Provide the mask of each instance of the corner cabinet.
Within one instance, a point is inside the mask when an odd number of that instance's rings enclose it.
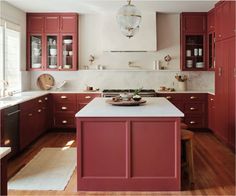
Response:
[[[78,15],[73,13],[57,13],[49,14],[43,13],[39,14],[27,13],[27,58],[28,70],[34,70],[61,71],[59,70],[68,71],[78,70]]]
[[[213,9],[207,13],[207,62],[206,60],[208,70],[210,71],[214,71],[215,69],[215,10]]]
[[[180,26],[181,36],[181,69],[184,71],[200,71],[207,70],[206,61],[206,48],[207,50],[206,43],[206,34],[207,30],[206,13],[200,13],[193,12],[189,13],[182,13],[180,18],[181,28]]]

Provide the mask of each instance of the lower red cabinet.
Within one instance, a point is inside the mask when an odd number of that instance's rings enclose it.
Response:
[[[185,114],[184,121],[188,126],[190,128],[207,128],[207,95],[203,93],[161,93],[157,96],[168,98],[167,99],[172,103],[180,110]]]
[[[213,131],[215,130],[214,125],[215,127],[215,97],[214,95],[210,95],[209,93],[208,98],[208,128]]]

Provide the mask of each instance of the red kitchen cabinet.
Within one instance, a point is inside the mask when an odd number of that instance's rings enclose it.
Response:
[[[236,109],[235,106],[235,97],[236,79],[236,71],[235,52],[235,46],[236,42],[235,41],[235,37],[229,40],[229,78],[228,82],[229,86],[229,102],[228,100],[229,106],[229,144],[233,150],[234,149],[235,149],[235,113]]]
[[[216,41],[225,40],[223,39],[229,38],[233,36],[235,36],[235,1],[221,1],[215,5],[215,19]]]
[[[181,30],[186,33],[205,33],[206,31],[206,13],[202,13],[192,12],[190,13],[182,13],[181,16]]]
[[[42,33],[44,32],[44,28],[45,20],[44,15],[39,14],[35,14],[27,13],[27,32],[34,33]]]
[[[215,30],[215,13],[214,8],[208,12],[207,15],[207,31],[210,32]]]
[[[40,13],[34,14],[30,13],[32,14],[27,14],[27,21],[34,21],[34,25],[32,22],[28,22],[27,31],[27,64],[28,70],[34,70],[61,71],[59,70],[68,71],[73,71],[78,69],[78,14],[62,13]],[[37,20],[33,18],[38,17],[42,18],[42,21],[39,21],[39,25]],[[42,26],[42,30],[37,29],[33,26],[37,26]]]
[[[206,40],[207,24],[206,26],[207,17],[206,13],[198,13],[192,12],[194,13],[182,13],[180,19],[180,36],[181,34],[180,40],[180,44],[181,52],[180,56],[181,62],[181,70],[188,71],[200,71],[207,70],[206,61],[206,48],[207,50],[206,43],[207,38]]]
[[[60,17],[60,32],[67,33],[76,33],[77,31],[77,27],[78,19],[76,14],[61,14]]]
[[[59,31],[60,25],[60,16],[56,14],[45,14],[45,32],[48,33],[54,33]]]
[[[82,94],[77,94],[77,102],[78,110],[82,109],[84,106],[85,106],[96,97],[101,97],[101,94],[99,93],[80,93]]]
[[[215,96],[210,94],[208,96],[208,128],[213,131],[215,130]]]
[[[215,84],[215,127],[214,131],[223,141],[227,143],[228,139],[228,120],[229,122],[228,113],[228,102],[229,96],[228,91],[229,87],[228,83],[229,71],[228,61],[229,47],[230,41],[228,40],[223,40],[225,41],[216,42],[216,63]]]

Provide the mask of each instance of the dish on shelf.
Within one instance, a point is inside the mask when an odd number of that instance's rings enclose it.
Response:
[[[67,44],[71,44],[72,43],[72,39],[65,39],[64,41],[63,39],[63,43]]]
[[[49,65],[49,68],[52,69],[56,69],[57,67],[57,65]]]
[[[203,68],[204,67],[204,63],[202,62],[197,62],[196,64],[196,68]]]
[[[56,56],[57,54],[57,49],[50,49],[50,55],[52,56]]]
[[[71,65],[64,65],[63,68],[66,69],[71,69]]]
[[[41,68],[41,63],[34,63],[36,64],[32,64],[32,68]]]

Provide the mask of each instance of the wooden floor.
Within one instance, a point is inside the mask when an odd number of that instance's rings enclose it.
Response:
[[[79,195],[84,196],[97,195],[101,196],[106,195],[119,196],[117,195],[127,196],[146,195],[150,196],[159,195],[235,195],[235,154],[233,153],[214,137],[212,133],[206,132],[197,132],[194,136],[194,152],[195,174],[195,187],[190,188],[184,180],[182,184],[182,192],[76,192],[76,170],[73,174],[65,190],[63,191],[25,191],[9,190],[9,195]],[[13,160],[10,160],[8,166],[8,172],[9,178],[13,176],[16,173],[26,164],[44,147],[62,147],[66,145],[68,141],[75,140],[75,133],[71,132],[50,132],[41,137],[39,140],[28,148],[20,155]],[[76,141],[71,146],[73,147],[76,145]]]

